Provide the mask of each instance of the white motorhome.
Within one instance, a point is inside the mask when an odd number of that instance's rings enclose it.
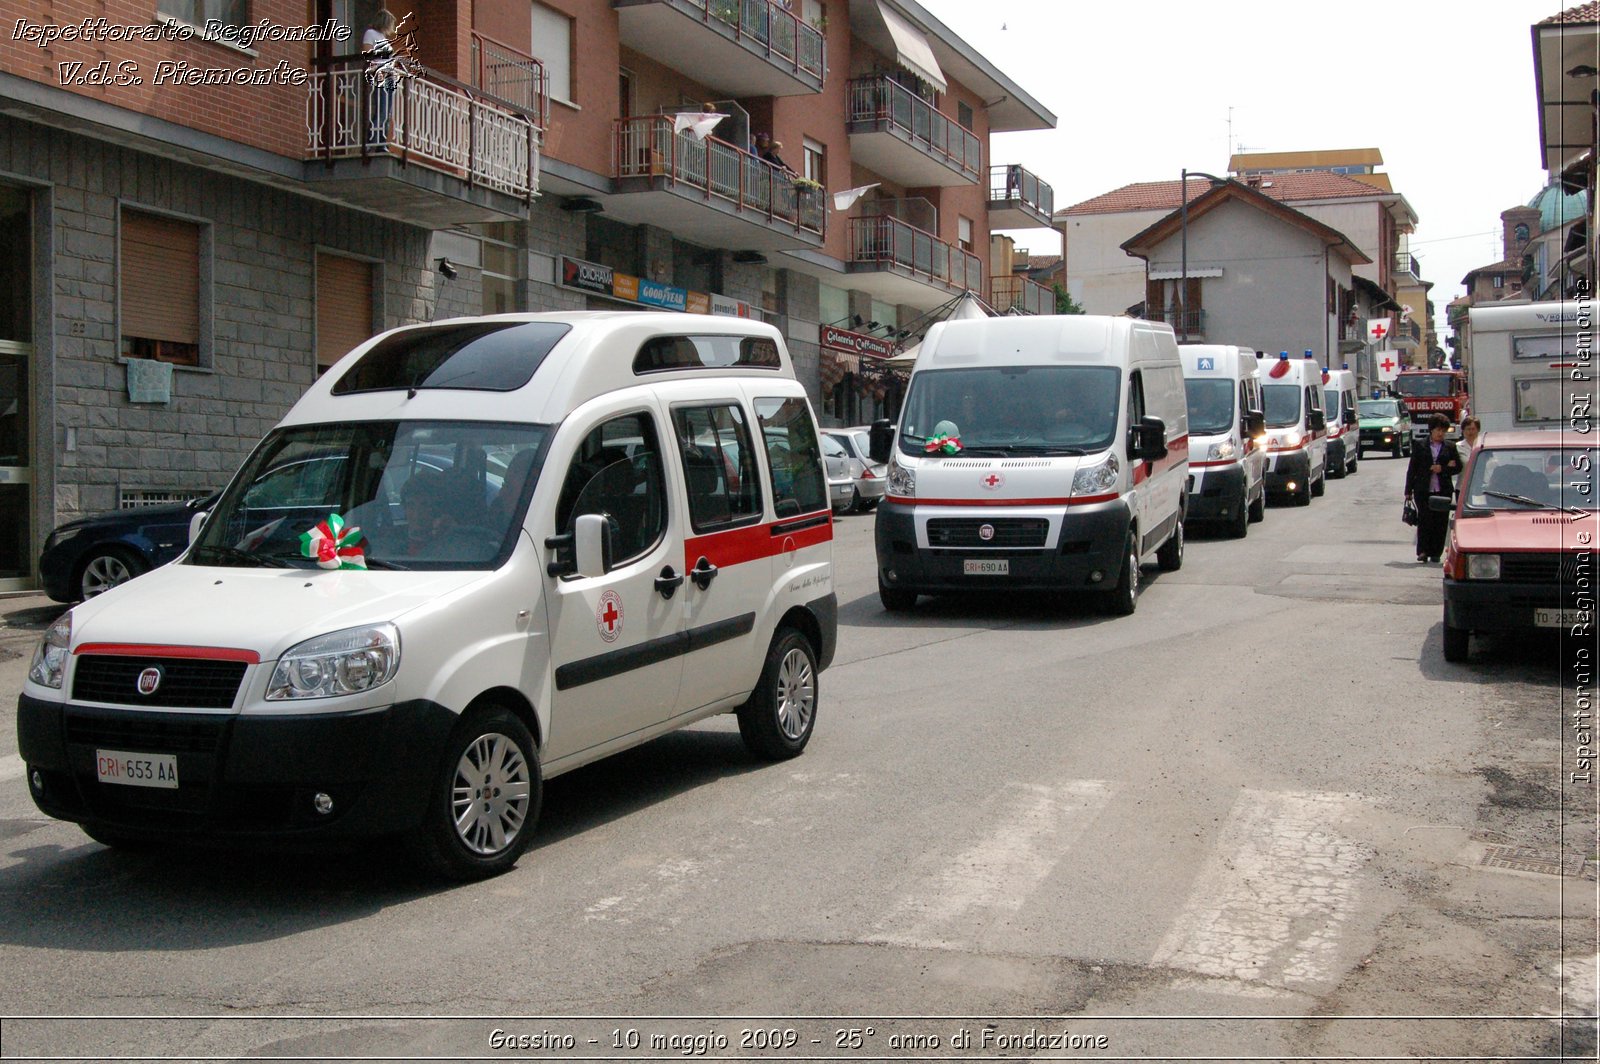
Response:
[[[1135,319],[1097,316],[1040,316],[940,322],[929,330],[912,373],[896,434],[885,421],[874,426],[873,457],[890,460],[888,495],[879,507],[875,532],[880,598],[887,610],[910,609],[920,594],[983,589],[1049,589],[1099,592],[1111,613],[1128,614],[1136,607],[1140,563],[1152,552],[1163,569],[1180,568],[1189,449],[1186,404],[1177,346],[1170,326]]]
[[[1190,459],[1186,521],[1219,521],[1234,537],[1246,536],[1249,523],[1263,519],[1265,511],[1265,452],[1260,438],[1265,431],[1258,363],[1253,350],[1230,345],[1179,344],[1187,401]]]
[[[1327,425],[1326,454],[1326,473],[1337,480],[1358,471],[1360,433],[1356,375],[1345,365],[1339,370],[1323,370],[1323,408]]]
[[[1588,407],[1596,374],[1595,301],[1499,304],[1469,309],[1471,355],[1468,370],[1471,413],[1479,418],[1483,431],[1550,428],[1573,424],[1573,417],[1592,422],[1594,412]]]
[[[736,712],[744,742],[762,758],[792,758],[808,744],[817,711],[817,676],[835,652],[831,514],[814,417],[777,329],[742,319],[661,313],[572,313],[461,319],[390,331],[363,344],[326,373],[252,453],[178,560],[79,605],[48,629],[19,699],[19,742],[35,804],[112,846],[154,840],[310,840],[401,834],[427,866],[446,877],[475,878],[508,869],[529,844],[544,780],[714,713]]]
[[[1321,367],[1309,356],[1292,360],[1285,351],[1261,368],[1265,419],[1267,459],[1266,480],[1269,496],[1289,497],[1298,505],[1309,505],[1311,498],[1324,494],[1326,477],[1326,420],[1322,407]]]

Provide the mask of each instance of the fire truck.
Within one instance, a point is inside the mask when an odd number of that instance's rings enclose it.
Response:
[[[1452,436],[1458,436],[1460,423],[1469,411],[1469,395],[1466,375],[1463,371],[1444,369],[1416,370],[1402,370],[1394,380],[1393,387],[1412,423],[1413,438],[1425,438],[1428,433],[1427,423],[1434,414],[1443,413],[1450,419]]]

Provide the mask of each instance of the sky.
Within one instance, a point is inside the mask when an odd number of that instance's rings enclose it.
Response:
[[[1135,181],[1177,180],[1184,168],[1226,175],[1230,149],[1256,152],[1378,147],[1392,182],[1420,219],[1410,242],[1431,292],[1440,337],[1446,335],[1445,309],[1467,271],[1502,258],[1500,211],[1529,201],[1547,182],[1539,150],[1531,26],[1579,0],[1495,0],[1484,4],[1441,0],[1343,0],[1338,4],[1248,0],[1211,4],[1180,0],[918,0],[924,7],[1057,117],[1054,130],[993,135],[994,162],[1019,162],[1053,186],[1057,210]],[[1033,254],[1060,252],[1059,237],[1042,230],[1013,234]]]

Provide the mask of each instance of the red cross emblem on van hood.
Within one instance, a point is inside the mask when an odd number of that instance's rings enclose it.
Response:
[[[1003,474],[996,472],[989,472],[980,478],[980,485],[987,490],[996,490],[1003,486],[1005,482],[1005,478]]]

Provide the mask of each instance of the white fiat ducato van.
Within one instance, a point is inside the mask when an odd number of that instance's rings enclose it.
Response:
[[[1245,537],[1250,522],[1263,520],[1265,509],[1265,452],[1262,446],[1264,419],[1258,365],[1254,350],[1230,345],[1180,344],[1187,401],[1190,459],[1186,520],[1220,522],[1234,537]]]
[[[1278,358],[1260,366],[1265,420],[1267,463],[1265,475],[1269,497],[1289,497],[1298,505],[1309,505],[1311,497],[1324,494],[1326,475],[1326,420],[1322,408],[1321,367],[1310,357],[1292,360],[1285,351]]]
[[[896,433],[885,420],[873,426],[873,458],[889,461],[888,494],[878,509],[875,532],[880,599],[887,610],[911,609],[919,594],[994,589],[1047,589],[1100,592],[1110,612],[1129,615],[1136,606],[1141,561],[1153,552],[1163,570],[1181,567],[1189,436],[1181,366],[1171,326],[1118,316],[1029,316],[941,322],[927,332],[909,382]]]
[[[394,330],[368,341],[328,371],[251,454],[179,560],[73,608],[46,633],[19,698],[19,743],[35,804],[111,846],[159,840],[311,840],[402,834],[427,866],[446,877],[477,878],[510,868],[529,843],[546,779],[709,715],[734,711],[746,745],[762,758],[791,758],[805,748],[814,727],[819,677],[835,651],[831,513],[814,418],[777,329],[740,319],[663,313],[573,313],[461,319]]]
[[[1323,409],[1327,426],[1326,461],[1327,474],[1337,480],[1357,472],[1359,459],[1359,415],[1356,375],[1346,366],[1340,369],[1323,371]]]

